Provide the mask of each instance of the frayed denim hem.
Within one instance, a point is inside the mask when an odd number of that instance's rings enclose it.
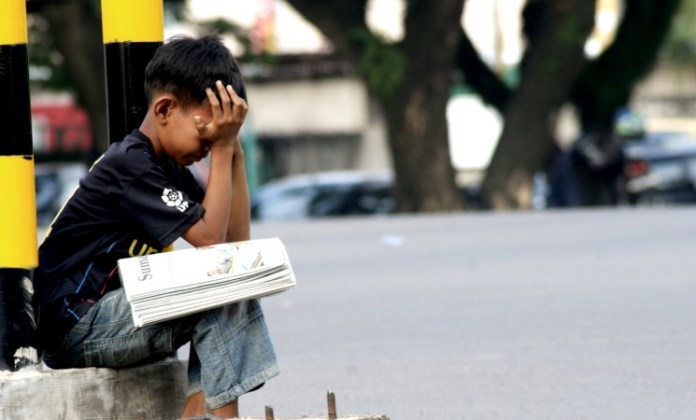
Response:
[[[187,398],[193,395],[198,393],[203,392],[202,388],[198,382],[196,383],[189,383],[187,394]]]
[[[268,368],[238,384],[232,388],[232,389],[218,395],[210,397],[206,396],[204,407],[209,410],[219,408],[236,400],[241,396],[247,393],[265,383],[269,380],[279,375],[280,371],[278,365],[273,365]]]

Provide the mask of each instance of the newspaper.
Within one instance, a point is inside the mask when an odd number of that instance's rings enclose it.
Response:
[[[159,322],[243,300],[258,298],[285,291],[295,286],[296,280],[285,248],[279,237],[236,242],[122,259],[118,261],[119,274],[128,300],[131,305],[134,324],[138,326]]]

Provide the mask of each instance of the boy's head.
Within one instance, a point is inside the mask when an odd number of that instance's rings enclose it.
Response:
[[[205,89],[214,87],[217,80],[222,81],[224,85],[231,84],[237,94],[246,100],[246,93],[238,64],[228,48],[223,45],[219,37],[210,35],[199,38],[181,37],[175,37],[159,48],[145,69],[145,81],[144,88],[149,105],[156,93],[171,93],[184,107],[200,105],[206,98]]]

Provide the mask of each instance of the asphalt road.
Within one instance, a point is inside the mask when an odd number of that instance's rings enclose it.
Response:
[[[283,373],[261,389],[240,399],[241,415],[263,417],[265,404],[273,406],[277,417],[326,415],[325,392],[336,392],[338,415],[384,413],[395,419],[696,419],[696,285],[693,254],[696,247],[696,208],[664,208],[501,214],[473,214],[254,224],[254,238],[280,236],[286,245],[298,280],[295,290],[264,299],[263,303]]]

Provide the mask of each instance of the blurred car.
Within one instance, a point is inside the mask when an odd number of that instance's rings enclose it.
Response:
[[[252,219],[264,221],[271,220],[285,220],[339,216],[375,215],[393,213],[395,206],[392,190],[392,174],[387,172],[335,171],[292,176],[269,182],[261,186],[251,197],[251,209]]]
[[[87,173],[87,165],[82,163],[40,163],[35,166],[35,178],[37,221],[38,226],[43,227],[48,226],[62,206],[72,194],[77,187],[81,178]]]
[[[679,203],[696,203],[696,137],[685,133],[664,133],[649,133],[640,138],[628,141],[624,147],[624,193],[628,202],[634,204]]]

